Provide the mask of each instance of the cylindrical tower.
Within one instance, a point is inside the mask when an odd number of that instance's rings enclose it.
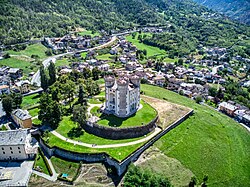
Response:
[[[132,75],[130,78],[131,83],[135,85],[133,86],[140,87],[140,77],[136,75]]]
[[[115,82],[115,78],[112,76],[106,76],[105,78],[104,76],[105,83],[105,87],[111,88],[111,86],[112,88]]]
[[[128,79],[124,78],[119,78],[117,81],[118,97],[118,102],[119,100],[118,105],[119,105],[118,109],[120,110],[117,111],[117,115],[121,117],[125,117],[127,114],[127,97],[128,86],[129,82]]]

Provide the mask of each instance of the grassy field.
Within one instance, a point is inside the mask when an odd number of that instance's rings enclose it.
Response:
[[[90,111],[91,114],[95,116],[100,117],[101,115],[100,111],[100,107],[94,106],[96,107],[93,107]]]
[[[0,131],[6,131],[7,129],[3,124],[0,128]]]
[[[139,40],[137,40],[138,33],[134,40],[132,37],[132,35],[130,35],[126,36],[126,40],[127,40],[135,45],[138,49],[142,50],[146,49],[147,51],[147,57],[158,55],[166,55],[166,51],[164,50],[162,50],[157,47],[150,46],[139,42]]]
[[[49,134],[48,145],[52,147],[55,146],[60,147],[64,149],[76,152],[83,153],[106,153],[110,155],[112,157],[120,161],[124,159],[134,151],[138,149],[139,147],[143,145],[143,143],[138,144],[131,146],[122,147],[118,148],[107,148],[99,149],[89,148],[77,145],[74,145],[70,143],[63,141],[52,134]],[[110,142],[111,143],[115,142],[115,140],[109,140],[103,139]],[[96,136],[92,136],[93,140],[93,143],[97,137]],[[105,143],[104,141],[103,143]]]
[[[14,55],[23,55],[31,57],[31,55],[38,55],[40,59],[43,59],[47,57],[45,53],[45,52],[47,49],[45,46],[40,43],[36,44],[28,45],[26,49],[25,50],[19,51],[17,52],[12,50],[8,51],[9,54]]]
[[[28,110],[29,114],[33,117],[37,116],[39,111],[39,108],[36,108]]]
[[[56,171],[56,173],[61,174],[66,173],[64,174],[68,174],[68,179],[72,180],[75,176],[77,173],[80,163],[72,162],[61,159],[53,156],[52,158],[51,156],[51,160],[54,167]]]
[[[0,66],[7,66],[13,68],[19,68],[23,70],[24,74],[31,73],[29,72],[35,71],[39,68],[38,67],[36,63],[37,62],[32,62],[31,59],[25,57],[17,56],[13,56],[13,57],[1,60],[0,61]]]
[[[93,104],[101,104],[102,102],[98,100],[100,99],[93,98],[92,98],[88,100],[88,103]]]
[[[98,55],[96,58],[99,60],[112,60],[113,55],[112,55],[108,53],[109,54]]]
[[[45,163],[44,159],[40,153],[40,151],[38,151],[35,162],[34,167],[35,169],[39,169],[44,173],[48,175],[50,175],[47,167]]]
[[[76,123],[72,121],[70,116],[65,116],[67,117],[63,117],[63,119],[60,123],[56,131],[65,137],[86,143],[92,144],[103,145],[113,144],[131,142],[140,139],[140,138],[127,139],[121,140],[112,140],[99,137],[96,136],[83,131],[84,130],[79,130]]]
[[[55,62],[56,67],[62,66],[69,65],[72,63],[70,62],[69,61],[67,58],[63,58],[59,60],[56,60],[56,64]]]
[[[83,31],[77,33],[82,36],[86,35],[90,35],[92,37],[96,36],[100,36],[100,33],[96,32],[93,34],[92,31],[88,30]]]
[[[25,109],[30,108],[30,107],[38,104],[39,103],[40,95],[38,94],[35,94],[31,95],[23,97],[23,99],[21,107]]]
[[[189,107],[194,109],[195,114],[180,125],[161,138],[155,145],[167,156],[178,160],[187,168],[191,170],[201,183],[203,177],[207,174],[209,178],[208,182],[208,186],[250,186],[250,164],[249,160],[250,154],[250,137],[248,132],[240,125],[225,115],[207,107],[197,104],[193,101],[177,94],[158,87],[147,85],[142,85],[142,89],[146,95],[162,99],[164,98],[169,101]]]
[[[102,115],[100,118],[102,119],[97,122],[100,125],[116,127],[124,127],[139,126],[147,124],[155,118],[157,114],[156,110],[142,100],[141,103],[143,106],[143,108],[138,111],[133,115],[127,118],[120,118],[113,115]]]
[[[81,52],[81,57],[84,58],[86,58],[88,52],[83,52],[82,54]]]

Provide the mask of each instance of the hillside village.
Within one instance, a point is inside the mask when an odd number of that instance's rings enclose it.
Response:
[[[250,59],[239,56],[230,56],[228,49],[218,47],[208,48],[200,46],[196,55],[192,54],[165,62],[165,58],[149,57],[146,49],[140,50],[134,43],[127,41],[127,36],[136,33],[134,38],[138,38],[140,34],[151,34],[164,32],[162,28],[145,28],[135,32],[127,30],[122,34],[117,33],[116,40],[110,46],[99,49],[88,50],[111,41],[111,36],[97,36],[91,37],[90,35],[76,36],[70,34],[60,38],[44,38],[43,43],[52,53],[51,56],[58,55],[56,59],[49,62],[50,64],[54,62],[56,66],[57,77],[77,77],[75,82],[79,81],[78,75],[92,79],[94,72],[97,72],[97,78],[92,80],[91,86],[97,90],[95,94],[89,94],[87,99],[95,101],[94,106],[104,106],[100,101],[109,98],[107,95],[107,76],[121,77],[117,80],[127,81],[126,77],[138,77],[142,84],[146,84],[158,86],[177,93],[188,98],[195,100],[198,104],[206,106],[226,114],[238,122],[250,127],[250,117],[249,100],[240,102],[224,97],[228,91],[227,86],[231,80],[236,80],[240,88],[249,93],[249,88],[250,82],[248,78],[250,70]],[[4,160],[20,160],[39,159],[32,154],[40,155],[39,157],[54,170],[46,155],[45,157],[36,140],[30,138],[32,134],[36,136],[37,131],[43,123],[39,117],[40,113],[36,111],[35,115],[33,114],[34,110],[42,110],[39,106],[39,100],[31,106],[22,107],[20,103],[12,110],[9,118],[4,119],[0,129],[9,131],[1,132],[4,136],[10,136],[14,138],[9,142],[10,150],[15,149],[20,149],[20,146],[30,147],[30,154],[23,155],[22,151],[17,152],[16,157],[10,156],[13,152],[5,154]],[[24,99],[33,95],[40,97],[40,94],[43,90],[35,84],[30,84],[36,72],[25,74],[21,68],[17,68],[6,66],[1,66],[0,71],[0,94],[3,98],[7,95],[14,95],[13,98],[18,96]],[[71,102],[78,98],[77,93],[72,93],[72,96],[58,102],[63,104],[64,108],[71,108]],[[53,171],[49,171],[51,181],[58,179],[64,181],[68,180],[67,176],[63,174],[59,176]],[[100,111],[96,111],[94,117],[89,119],[89,124],[94,123],[101,119],[100,115]],[[27,185],[29,180],[30,174],[23,177],[22,185]],[[133,112],[139,110],[140,102],[140,97],[136,99],[136,108]],[[37,173],[42,171],[39,165],[33,168],[33,173]],[[13,177],[11,182],[6,184],[16,185],[15,180]],[[116,93],[117,85],[115,84],[113,92]],[[51,85],[51,91],[58,88]],[[20,133],[23,138],[19,141],[18,137]],[[96,148],[96,144],[91,144],[92,148]],[[27,171],[32,170],[31,166],[22,166],[29,167]],[[49,140],[49,135],[42,135]],[[7,53],[3,53],[3,61]],[[100,98],[101,91],[105,93]],[[130,90],[137,84],[133,84]],[[110,103],[115,102],[111,98]],[[24,130],[12,130],[20,128]],[[79,139],[77,143],[83,143]],[[18,172],[14,168],[12,172]],[[22,142],[27,138],[26,143]],[[45,123],[44,128],[48,128]],[[7,146],[4,144],[0,144],[2,146]],[[67,80],[64,84],[68,84]],[[140,94],[144,94],[142,90]],[[79,107],[79,111],[83,110]]]

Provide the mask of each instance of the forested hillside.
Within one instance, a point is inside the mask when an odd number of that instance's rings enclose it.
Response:
[[[193,0],[212,9],[220,12],[225,14],[226,15],[243,23],[250,24],[250,1],[248,0]]]
[[[220,16],[204,7],[198,5],[190,0],[129,0],[99,0],[28,0],[1,0],[0,19],[0,42],[4,44],[8,44],[20,42],[33,38],[39,38],[43,36],[61,36],[78,27],[86,28],[90,30],[104,30],[108,32],[112,30],[121,30],[135,26],[154,25],[171,25],[170,29],[170,33],[165,33],[161,35],[154,35],[153,38],[146,38],[143,42],[158,46],[164,49],[171,50],[175,54],[176,48],[180,48],[177,56],[188,53],[194,50],[200,44],[207,46],[212,46],[216,45],[228,47],[249,37],[249,27],[233,22]]]

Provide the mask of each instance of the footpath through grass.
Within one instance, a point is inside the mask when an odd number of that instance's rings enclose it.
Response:
[[[250,186],[250,164],[249,160],[250,156],[250,135],[245,129],[233,120],[226,116],[210,108],[197,104],[193,101],[168,90],[154,86],[146,85],[142,85],[142,91],[144,91],[146,95],[162,99],[164,98],[168,101],[186,106],[194,109],[195,114],[180,125],[168,133],[159,140],[155,144],[163,153],[170,157],[175,158],[181,162],[184,166],[192,171],[198,179],[200,183],[206,173],[209,177],[208,182],[208,186]]]

